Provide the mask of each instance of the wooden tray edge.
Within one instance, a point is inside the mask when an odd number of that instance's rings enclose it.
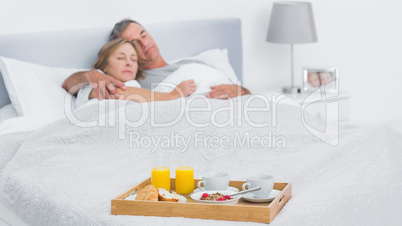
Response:
[[[252,206],[236,205],[232,206],[228,205],[216,205],[196,203],[184,203],[162,202],[141,201],[133,200],[125,200],[133,190],[143,188],[150,183],[151,178],[147,178],[137,185],[111,200],[111,214],[116,215],[154,216],[169,217],[182,217],[204,219],[224,220],[233,221],[243,221],[265,223],[270,223],[282,209],[292,196],[292,192],[291,183],[281,182],[276,182],[274,185],[274,189],[281,190],[281,193],[267,206]],[[238,183],[245,183],[245,181],[231,181],[229,185],[234,185]],[[196,183],[201,179],[196,179],[195,182]],[[217,214],[217,212],[223,213],[225,214]],[[158,204],[158,208],[154,206]]]

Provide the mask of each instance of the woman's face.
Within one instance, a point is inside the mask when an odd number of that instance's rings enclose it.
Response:
[[[135,79],[138,68],[137,59],[137,55],[135,50],[133,46],[128,43],[126,43],[121,46],[113,53],[110,56],[108,60],[108,64],[103,71],[107,74],[122,82],[126,82]]]

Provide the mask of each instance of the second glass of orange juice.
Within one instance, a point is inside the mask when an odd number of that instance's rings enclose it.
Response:
[[[183,195],[192,193],[194,190],[194,170],[192,167],[184,166],[182,167],[180,167],[176,168],[176,175],[175,180],[176,192]]]

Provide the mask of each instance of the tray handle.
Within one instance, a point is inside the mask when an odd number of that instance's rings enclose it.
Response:
[[[286,195],[281,195],[283,196],[279,199],[279,203],[280,203],[284,200],[285,196]]]
[[[136,189],[130,193],[129,196],[131,196],[135,194],[137,194],[135,193],[139,190],[137,189]]]

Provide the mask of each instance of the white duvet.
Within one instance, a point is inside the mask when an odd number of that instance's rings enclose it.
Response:
[[[153,89],[154,91],[159,92],[170,92],[178,85],[182,82],[190,79],[194,80],[197,87],[196,91],[192,94],[205,94],[211,92],[211,86],[226,84],[232,84],[232,81],[225,75],[219,71],[209,66],[197,63],[192,63],[190,64],[186,64],[181,67],[166,78]]]
[[[345,129],[340,132],[339,146],[333,147],[312,136],[302,125],[300,118],[300,109],[292,105],[278,104],[277,127],[272,126],[272,115],[269,111],[251,113],[249,118],[255,123],[269,122],[268,126],[256,128],[249,124],[244,116],[233,113],[234,124],[222,127],[210,125],[201,128],[192,127],[188,119],[182,118],[164,129],[149,125],[151,120],[160,123],[172,121],[179,115],[183,99],[173,101],[155,103],[155,116],[140,120],[142,112],[150,104],[127,103],[126,114],[131,122],[146,122],[138,128],[113,126],[112,120],[107,120],[99,126],[80,127],[65,119],[30,133],[11,134],[0,137],[1,157],[7,159],[0,162],[0,200],[31,225],[245,225],[243,222],[137,216],[114,216],[110,214],[111,199],[148,177],[152,166],[159,153],[170,153],[172,168],[176,164],[174,160],[179,154],[194,163],[195,177],[200,178],[204,171],[228,171],[232,180],[243,180],[251,174],[268,173],[274,175],[277,182],[292,182],[293,196],[270,225],[399,225],[402,219],[399,212],[402,208],[402,147],[400,135],[387,127],[369,127],[357,129]],[[237,134],[255,137],[267,135],[270,131],[286,139],[286,147],[259,147],[232,145],[226,148],[197,145],[192,142],[184,153],[178,148],[157,149],[154,153],[153,146],[139,148],[134,145],[130,148],[130,132],[145,137],[167,137],[173,132],[179,136],[194,138],[194,134],[202,133],[204,137],[211,136],[233,138]],[[114,113],[97,116],[98,105],[92,104],[78,110],[76,118],[84,122],[79,126],[88,126],[91,121],[103,121]],[[190,113],[193,122],[206,123],[211,121],[212,111],[230,106],[228,101],[212,100],[210,111]],[[227,110],[214,115],[217,122],[224,124],[230,114]],[[233,107],[244,106],[250,96],[234,98]],[[204,101],[200,100],[192,104],[198,107],[205,107]],[[252,106],[263,106],[262,101],[252,101]],[[125,139],[119,139],[119,135],[126,135]],[[107,101],[111,105],[117,102]]]

